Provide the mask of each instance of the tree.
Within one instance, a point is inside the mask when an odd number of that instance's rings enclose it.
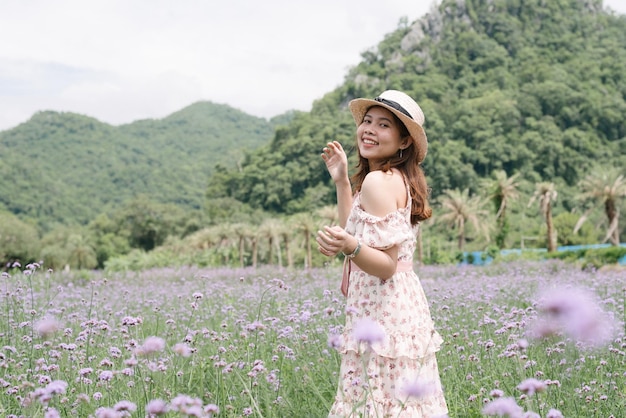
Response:
[[[89,237],[82,233],[74,233],[68,237],[67,244],[69,255],[68,261],[70,266],[79,269],[90,269],[95,268],[98,264],[95,248],[90,241]]]
[[[231,256],[233,255],[234,251],[233,246],[234,242],[231,238],[235,235],[234,228],[232,224],[221,224],[219,225],[215,225],[210,229],[213,229],[218,239],[216,249],[222,260],[222,264],[226,266],[230,265]]]
[[[497,230],[495,240],[499,248],[504,248],[506,238],[508,234],[509,227],[508,220],[506,216],[506,211],[509,204],[512,200],[517,199],[519,195],[517,190],[518,184],[516,181],[519,174],[518,172],[509,178],[504,170],[498,170],[493,173],[494,178],[484,180],[483,184],[488,193],[488,198],[493,202],[496,213],[496,224]]]
[[[285,255],[287,260],[287,268],[294,268],[294,262],[293,255],[291,247],[291,242],[294,234],[293,231],[292,219],[285,219],[280,225],[278,230],[278,234],[282,239],[285,251]]]
[[[239,264],[242,269],[245,265],[245,241],[251,234],[249,225],[242,223],[237,223],[232,225],[232,230],[237,239],[237,243],[239,259]]]
[[[536,200],[539,204],[540,212],[545,220],[547,228],[547,234],[548,252],[554,252],[557,248],[557,240],[556,231],[553,224],[552,211],[552,203],[556,201],[557,197],[557,192],[554,183],[548,182],[541,182],[536,185],[536,189],[528,204],[530,207]]]
[[[58,269],[68,267],[79,269],[91,269],[98,266],[97,252],[94,244],[93,235],[87,227],[71,227],[60,225],[41,238],[42,252],[42,257],[46,266],[54,269]]]
[[[295,215],[294,216],[294,224],[297,229],[303,234],[306,253],[305,268],[312,268],[312,257],[311,238],[313,233],[316,229],[316,224],[313,218],[310,214],[306,213],[300,213]]]
[[[277,259],[277,264],[282,267],[282,256],[280,250],[280,245],[278,237],[279,236],[280,222],[276,219],[272,218],[268,218],[263,221],[259,228],[259,233],[261,237],[267,239],[268,245],[268,250],[267,263],[271,265],[273,261],[274,255],[274,247],[276,247]]]
[[[338,221],[338,216],[337,205],[328,205],[321,207],[316,210],[316,215],[320,217],[325,221],[327,225],[331,226],[336,224]]]
[[[482,208],[485,202],[478,195],[470,196],[468,188],[461,191],[455,189],[445,191],[441,199],[441,203],[443,214],[439,216],[439,220],[445,223],[458,231],[457,239],[459,251],[463,251],[466,240],[466,225],[470,223],[477,232],[482,232],[489,241],[489,237],[487,223],[483,221],[487,216],[487,211]]]
[[[259,227],[255,225],[251,227],[250,235],[252,251],[252,267],[256,268],[258,265],[258,249],[259,245],[258,244],[260,235],[259,228]]]
[[[16,216],[9,213],[0,213],[0,262],[0,266],[4,266],[13,261],[19,261],[24,265],[29,262],[34,261],[39,261],[38,254],[39,237],[36,228],[22,221]]]
[[[610,241],[612,245],[618,246],[620,244],[619,231],[619,200],[626,196],[626,180],[620,169],[612,168],[597,168],[586,176],[579,184],[581,191],[578,197],[584,202],[590,202],[603,207],[608,223],[607,232],[603,242]],[[590,211],[598,206],[591,206],[581,217],[574,230],[577,231],[587,218]]]

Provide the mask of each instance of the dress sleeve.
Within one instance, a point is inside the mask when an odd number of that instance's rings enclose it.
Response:
[[[371,247],[383,250],[402,243],[406,241],[415,239],[415,231],[407,220],[405,215],[398,211],[390,213],[384,217],[377,217],[366,212],[362,211],[361,215],[363,220],[363,228],[361,232],[361,239],[364,244]]]

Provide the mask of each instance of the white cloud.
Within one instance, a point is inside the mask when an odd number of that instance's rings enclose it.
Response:
[[[342,83],[348,68],[360,62],[360,54],[375,45],[396,28],[401,17],[406,16],[412,21],[424,15],[432,6],[433,1],[379,0],[232,0],[228,1],[206,0],[55,0],[4,1],[0,18],[0,39],[13,41],[0,43],[0,130],[7,129],[27,120],[35,112],[41,110],[71,111],[88,115],[112,124],[127,123],[138,119],[163,117],[196,101],[203,100],[225,103],[257,116],[270,117],[291,109],[308,110],[313,102]],[[604,3],[621,12],[626,11],[622,0],[611,0]]]

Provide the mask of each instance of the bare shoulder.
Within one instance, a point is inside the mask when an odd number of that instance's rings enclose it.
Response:
[[[402,206],[402,202],[406,202],[406,191],[401,173],[393,171],[384,172],[378,170],[368,173],[363,182],[361,188],[361,202],[364,210],[376,216],[382,217]]]
[[[362,189],[385,189],[394,194],[398,193],[402,195],[405,193],[405,184],[401,173],[396,170],[391,170],[384,172],[380,170],[372,171],[367,174],[362,184]]]

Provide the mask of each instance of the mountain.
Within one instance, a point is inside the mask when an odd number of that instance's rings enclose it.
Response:
[[[519,173],[524,195],[532,195],[534,184],[543,181],[554,182],[559,192],[559,210],[573,210],[578,182],[596,166],[626,168],[626,17],[604,11],[602,0],[443,0],[424,16],[412,23],[404,20],[376,46],[362,53],[362,60],[349,70],[342,85],[315,101],[310,112],[293,112],[268,122],[222,105],[200,102],[161,120],[147,120],[115,127],[81,115],[50,112],[37,113],[30,121],[0,135],[0,207],[39,224],[84,222],[142,193],[159,202],[229,213],[263,211],[273,214],[292,214],[335,203],[335,193],[319,155],[326,142],[339,139],[349,151],[354,142],[354,124],[346,106],[352,98],[374,97],[386,89],[400,89],[415,97],[425,111],[429,150],[423,165],[435,200],[450,188],[479,193],[483,179],[502,169],[509,177]]]
[[[216,164],[229,168],[234,167],[243,159],[244,154],[268,142],[273,137],[274,127],[267,120],[251,116],[229,106],[207,102],[198,102],[161,120],[144,120],[116,127],[84,115],[46,111],[37,113],[28,121],[10,130],[0,132],[0,205],[22,218],[30,219],[44,226],[52,223],[71,224],[84,224],[108,209],[115,208],[138,195],[145,195],[158,203],[171,203],[187,208],[202,208],[209,178]]]
[[[232,198],[251,206],[275,213],[291,213],[334,203],[334,191],[318,154],[327,141],[336,139],[349,148],[353,145],[355,128],[347,109],[349,101],[357,97],[374,97],[386,89],[401,89],[416,99],[426,114],[425,129],[429,139],[429,151],[423,165],[435,199],[449,189],[480,191],[481,179],[489,177],[497,170],[504,170],[510,177],[518,172],[525,183],[525,193],[531,195],[534,184],[543,181],[554,182],[559,190],[559,201],[565,210],[573,207],[578,182],[595,166],[626,168],[626,17],[604,11],[601,0],[444,0],[427,15],[409,25],[405,20],[375,47],[363,53],[361,61],[348,72],[343,84],[314,103],[311,112],[296,116],[289,126],[279,131],[271,144],[258,150],[235,172],[215,174],[208,193],[214,197]]]

